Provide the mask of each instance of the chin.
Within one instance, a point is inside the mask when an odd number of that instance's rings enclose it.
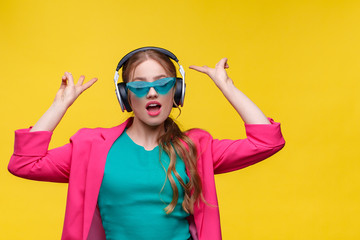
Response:
[[[158,127],[164,124],[165,121],[169,116],[172,109],[172,106],[165,106],[165,108],[163,104],[163,106],[160,113],[158,115],[152,116],[150,115],[148,111],[144,110],[140,110],[136,111],[137,110],[135,107],[134,112],[134,113],[136,121],[144,126],[147,126],[153,128]]]
[[[136,117],[136,114],[135,117],[136,118],[138,118],[143,124],[153,128],[154,127],[159,127],[159,126],[164,124],[165,121],[169,115],[162,116],[158,116],[154,117],[147,116],[143,118],[139,117]]]

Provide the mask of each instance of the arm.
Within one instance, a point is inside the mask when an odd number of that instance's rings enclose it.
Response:
[[[214,173],[216,174],[234,171],[252,165],[265,159],[271,156],[283,148],[285,144],[285,141],[281,132],[280,123],[275,122],[272,118],[268,118],[271,124],[245,124],[247,138],[243,139],[233,140],[223,139],[225,140],[212,139],[211,145],[213,162],[214,164]]]
[[[61,147],[49,150],[48,149],[52,134],[50,131],[42,131],[30,132],[29,129],[21,129],[16,131],[15,132],[15,137],[14,152],[9,162],[8,169],[13,175],[24,178],[41,181],[60,182],[68,182],[70,168],[72,149],[72,144],[69,143]]]
[[[200,146],[210,146],[211,153],[206,157],[213,160],[214,173],[216,174],[234,171],[249,166],[267,158],[274,154],[284,147],[285,141],[281,133],[280,124],[275,122],[271,119],[266,117],[263,113],[247,96],[234,86],[233,81],[227,76],[226,69],[228,68],[227,59],[223,58],[216,64],[215,68],[210,68],[206,66],[201,67],[192,65],[190,68],[208,75],[239,114],[244,121],[247,137],[246,139],[232,140],[227,139],[223,140],[212,139],[211,135],[200,139],[208,139]]]
[[[82,92],[95,83],[97,79],[95,77],[83,85],[84,77],[82,75],[75,86],[71,73],[66,72],[62,78],[62,82],[52,105],[32,128],[19,130],[15,131],[15,139],[14,152],[9,162],[8,169],[11,173],[17,176],[30,179],[43,181],[62,182],[67,182],[69,178],[72,149],[72,143],[67,144],[62,147],[48,150],[49,143],[51,139],[52,132],[59,123],[67,110]]]
[[[283,148],[285,144],[285,141],[281,132],[280,124],[268,118],[271,124],[245,124],[247,138],[235,140],[225,139],[213,139],[209,133],[203,130],[197,129],[192,129],[187,132],[188,135],[198,148],[199,162],[205,166],[199,168],[213,168],[214,174],[217,174],[229,172],[241,169],[261,161],[271,156]]]
[[[223,58],[216,64],[215,68],[211,68],[207,66],[199,66],[191,65],[190,68],[195,70],[206,74],[213,80],[216,85],[227,99],[232,105],[239,114],[243,120],[247,124],[271,124],[267,118],[259,108],[243,93],[238,89],[234,86],[232,79],[229,78],[225,70],[229,67],[227,63],[227,58]]]

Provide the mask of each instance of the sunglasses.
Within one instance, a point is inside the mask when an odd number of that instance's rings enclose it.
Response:
[[[138,81],[126,83],[126,88],[132,92],[137,96],[135,97],[144,97],[149,91],[151,87],[153,87],[157,93],[162,95],[167,94],[170,90],[175,85],[176,79],[175,77],[167,77],[169,78],[164,78],[154,81],[155,82]]]

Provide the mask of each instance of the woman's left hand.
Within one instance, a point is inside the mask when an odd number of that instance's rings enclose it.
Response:
[[[270,124],[269,120],[266,117],[262,112],[247,96],[234,86],[233,82],[228,76],[226,70],[229,66],[227,63],[227,58],[223,58],[216,64],[215,68],[211,68],[207,66],[199,66],[191,65],[189,68],[206,74],[213,80],[216,85],[222,92],[226,98],[232,105],[239,114],[245,123],[250,124]]]
[[[225,87],[229,85],[233,85],[233,81],[228,76],[226,71],[229,67],[228,63],[227,62],[228,58],[223,58],[216,64],[215,68],[211,68],[207,66],[197,66],[193,65],[189,66],[189,68],[206,74],[213,80],[217,87],[221,90]]]

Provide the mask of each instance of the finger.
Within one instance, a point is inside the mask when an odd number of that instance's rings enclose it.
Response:
[[[60,89],[64,89],[65,88],[67,84],[67,80],[66,76],[62,76],[62,80],[61,84]]]
[[[81,86],[83,84],[85,77],[84,75],[81,75],[76,85],[79,86]]]
[[[82,91],[84,91],[93,85],[98,79],[97,78],[93,78],[84,84],[83,85]]]
[[[191,65],[190,67],[189,65],[189,68],[197,71],[200,72],[207,74],[208,72],[209,67],[208,66],[204,66],[200,67],[202,66]]]
[[[68,81],[68,85],[70,86],[74,86],[74,82],[72,74],[68,72],[65,72],[65,76],[67,77]]]
[[[226,68],[228,58],[227,60],[227,58],[223,58],[216,64],[215,68],[216,67]]]

